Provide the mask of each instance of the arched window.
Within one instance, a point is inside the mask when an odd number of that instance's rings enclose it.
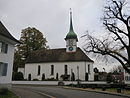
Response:
[[[40,65],[38,65],[38,75],[40,75],[40,71],[41,69]]]
[[[31,74],[28,74],[28,80],[31,81]]]
[[[65,73],[67,76],[68,70],[67,65],[65,65]]]
[[[51,75],[54,75],[54,65],[51,65]]]
[[[88,64],[88,74],[90,74],[90,64]]]

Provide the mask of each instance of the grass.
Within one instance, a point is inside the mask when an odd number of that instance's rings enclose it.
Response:
[[[77,89],[81,89],[91,91],[103,92],[107,92],[110,93],[108,92],[112,93],[116,93],[121,94],[130,95],[130,90],[122,89],[121,88],[121,93],[119,93],[117,92],[117,88],[107,88],[104,90],[101,89],[103,88],[74,88]]]
[[[7,94],[3,95],[0,95],[0,98],[18,98],[15,94],[10,91],[8,91]]]
[[[104,91],[100,88],[96,88],[94,89],[90,88],[86,88],[86,90],[90,90],[99,91],[106,92],[117,93],[117,89],[115,88],[108,88]],[[122,89],[121,90],[121,94],[123,94],[130,95],[130,90]]]

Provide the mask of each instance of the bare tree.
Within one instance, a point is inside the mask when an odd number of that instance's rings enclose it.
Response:
[[[122,66],[117,66],[113,68],[112,68],[110,72],[114,74],[119,74],[123,72],[123,70]]]
[[[104,14],[102,19],[103,23],[104,26],[108,33],[108,36],[106,36],[101,39],[101,38],[99,39],[94,37],[89,34],[87,34],[84,36],[82,36],[86,38],[86,47],[83,49],[87,52],[97,53],[98,54],[110,56],[114,58],[119,61],[125,70],[129,73],[130,73],[130,69],[126,66],[127,63],[130,67],[130,14],[127,7],[128,3],[126,3],[126,0],[109,0],[109,1],[105,7],[104,8]]]

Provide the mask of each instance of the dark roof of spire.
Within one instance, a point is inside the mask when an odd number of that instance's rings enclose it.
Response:
[[[66,36],[65,40],[70,39],[76,39],[78,41],[77,35],[76,34],[73,29],[72,16],[72,12],[70,10],[70,27],[69,32]]]
[[[73,62],[82,61],[93,62],[93,60],[92,60],[79,48],[77,48],[77,51],[72,53],[70,53],[66,52],[66,48],[61,48],[59,49],[54,49],[44,50],[40,50],[34,51],[31,53],[30,54],[27,59],[26,63],[37,63],[52,62]]]
[[[19,43],[21,43],[13,37],[6,28],[2,23],[0,20],[0,35],[1,35],[16,42]]]

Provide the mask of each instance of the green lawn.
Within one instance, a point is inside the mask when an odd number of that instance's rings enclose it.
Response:
[[[66,88],[70,88],[74,89],[72,88],[79,90],[77,89],[82,90],[91,91],[104,92],[117,93],[117,88],[105,88],[107,89],[103,91],[102,88],[92,88],[94,89],[90,88],[83,88],[69,87],[64,87]],[[130,90],[122,89],[121,88],[121,93],[120,94],[130,95]],[[119,93],[118,92],[118,94],[119,94]]]
[[[0,95],[0,98],[18,98],[15,94],[10,91],[8,91],[6,95]]]
[[[86,90],[92,90],[99,91],[106,92],[117,93],[117,89],[115,88],[108,88],[104,91],[102,89],[98,88],[93,89],[89,88],[86,88]],[[130,95],[130,90],[128,90],[122,89],[121,91],[121,95],[122,94]]]

